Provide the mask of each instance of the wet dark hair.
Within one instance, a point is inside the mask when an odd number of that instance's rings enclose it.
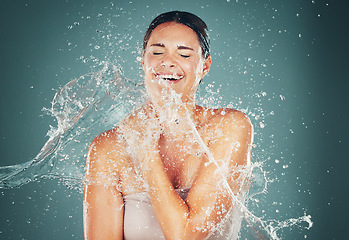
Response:
[[[170,22],[174,22],[182,24],[190,28],[197,34],[202,50],[203,57],[206,59],[210,54],[210,42],[207,25],[205,23],[202,19],[192,13],[179,11],[173,11],[169,12],[163,13],[155,18],[151,23],[148,28],[145,34],[143,42],[143,50],[145,50],[149,39],[152,32],[156,27],[163,23]]]

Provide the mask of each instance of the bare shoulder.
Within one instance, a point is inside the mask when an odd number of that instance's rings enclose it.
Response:
[[[114,149],[121,146],[122,142],[123,136],[119,127],[117,127],[104,132],[96,137],[95,138],[92,142],[90,146],[90,151],[97,151],[101,154],[110,152],[110,150]]]
[[[252,132],[253,130],[252,124],[248,116],[244,113],[238,110],[226,108],[222,108],[218,109],[213,109],[209,110],[214,112],[211,119],[209,120],[210,124],[215,126],[220,129],[227,131],[233,131],[236,135],[237,131],[239,132]]]
[[[129,115],[119,123],[119,126],[113,129],[107,131],[101,134],[95,138],[91,144],[90,148],[90,152],[98,154],[100,157],[104,156],[108,156],[108,158],[114,158],[116,157],[125,159],[127,152],[127,145],[130,139],[131,139],[136,135],[139,130],[141,126],[141,121],[143,114],[145,117],[145,111],[143,107],[141,107]]]
[[[119,126],[119,130],[124,134],[125,134],[131,130],[135,130],[139,128],[141,123],[143,119],[145,119],[147,114],[145,109],[144,106],[136,110],[130,114],[123,120],[120,122]]]
[[[94,139],[90,145],[88,154],[87,159],[87,165],[86,174],[87,176],[96,177],[99,175],[112,174],[117,174],[122,167],[125,163],[126,155],[125,146],[123,138],[123,135],[118,127],[107,131],[99,135]]]
[[[216,162],[213,164],[204,164],[208,167],[203,168],[198,177],[197,183],[212,186],[218,186],[222,178],[222,173],[226,176],[231,189],[235,193],[239,192],[241,186],[239,182],[235,180],[240,176],[240,169],[242,169],[251,162],[250,155],[252,147],[253,135],[253,128],[250,120],[246,114],[234,109],[223,108],[219,109],[210,109],[206,110],[206,116],[204,124],[206,126],[203,131],[208,137],[207,145],[210,151],[212,159]],[[203,187],[198,187],[198,192],[202,191]],[[205,163],[210,162],[210,159],[207,158]],[[220,171],[217,171],[217,167],[219,167]]]
[[[252,124],[250,120],[246,114],[238,110],[225,108],[226,109],[215,109],[212,117],[210,121],[211,129],[209,130],[213,133],[211,138],[209,144],[211,150],[214,154],[217,159],[225,159],[235,164],[247,164],[246,154],[251,151],[251,148],[253,140],[253,128]],[[230,156],[229,159],[226,158],[227,154]]]
[[[131,130],[136,128],[139,124],[139,120],[141,115],[144,113],[144,109],[140,108],[126,117],[126,118],[121,121],[120,122],[118,127],[109,130],[105,132],[104,132],[96,137],[91,144],[91,146],[95,146],[99,151],[109,152],[109,150],[117,148],[122,149],[122,148],[125,144],[125,138],[127,134],[127,132]]]

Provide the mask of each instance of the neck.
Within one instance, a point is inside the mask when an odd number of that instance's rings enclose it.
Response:
[[[195,97],[186,101],[158,101],[152,104],[155,108],[158,116],[163,127],[163,133],[170,138],[183,136],[188,133],[188,131],[192,130],[192,124],[189,122],[192,121],[196,126],[199,120],[198,114],[197,107],[195,103]]]
[[[177,118],[181,118],[181,119],[189,117],[192,118],[194,117],[196,108],[195,100],[193,99],[185,101],[179,100],[179,101],[171,99],[167,100],[157,101],[156,102],[152,101],[152,104],[156,110],[160,118],[164,118],[162,120],[166,121],[170,120],[174,120]]]

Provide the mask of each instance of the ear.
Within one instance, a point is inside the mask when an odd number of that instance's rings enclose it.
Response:
[[[203,69],[203,73],[202,78],[206,75],[207,75],[210,69],[212,61],[211,55],[209,55],[205,60],[204,58]]]
[[[143,72],[145,70],[144,67],[144,62],[145,50],[143,50],[142,53],[142,64]]]

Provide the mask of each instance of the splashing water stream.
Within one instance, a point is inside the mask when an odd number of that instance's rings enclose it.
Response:
[[[8,188],[17,187],[40,178],[48,178],[57,177],[66,180],[68,185],[72,187],[81,187],[83,177],[84,177],[85,158],[89,144],[96,135],[117,125],[118,121],[126,116],[127,112],[138,106],[137,101],[142,101],[142,89],[138,88],[134,88],[130,89],[125,85],[129,80],[122,80],[119,71],[114,67],[107,66],[100,71],[95,73],[84,75],[71,81],[56,93],[53,100],[51,109],[44,110],[55,117],[57,121],[57,128],[52,127],[48,133],[49,139],[34,159],[23,164],[1,167],[0,170],[0,188]]]
[[[57,178],[70,188],[82,191],[85,169],[86,156],[88,147],[93,138],[101,133],[114,127],[132,111],[139,108],[146,100],[144,87],[134,81],[124,78],[118,68],[106,62],[104,68],[100,71],[94,71],[71,81],[58,91],[55,95],[50,109],[44,111],[56,118],[58,127],[52,127],[48,133],[49,139],[34,159],[22,164],[0,167],[0,188],[13,188],[41,178]],[[244,228],[257,239],[280,239],[279,233],[283,229],[298,226],[305,222],[308,229],[312,226],[310,215],[305,215],[298,218],[292,218],[282,221],[271,219],[267,216],[259,217],[247,203],[255,201],[256,197],[267,193],[267,184],[272,181],[267,179],[267,172],[263,170],[263,162],[266,158],[260,150],[257,161],[250,162],[246,174],[251,174],[251,186],[243,201],[235,196],[227,181],[223,181],[223,186],[231,195],[234,202],[241,210],[245,224]],[[259,64],[258,57],[248,51],[253,52],[262,48],[257,47],[259,42],[252,39],[246,54],[248,63],[243,62],[243,57],[238,58],[235,63],[244,76],[251,75],[251,81],[246,81],[246,86],[257,84]],[[92,45],[94,49],[93,55],[97,55],[97,50],[108,48],[106,52],[114,52],[116,41],[121,41],[119,35],[115,36],[107,27],[103,34],[100,30]],[[246,113],[257,122],[261,129],[265,127],[265,117],[262,107],[258,104],[258,108],[254,108],[253,103],[250,109],[242,110],[239,97],[233,96],[234,100],[228,107],[237,108]],[[209,150],[201,138],[191,118],[186,116],[192,131],[203,152],[208,156],[210,164],[217,164]],[[206,95],[199,101],[208,103],[210,107],[219,105],[217,94],[210,85],[205,89]],[[249,101],[254,97],[262,98],[266,96],[265,91],[255,96],[245,91]],[[262,25],[254,29],[269,32],[269,25],[265,23],[266,30]],[[94,57],[81,56],[81,60],[95,62]],[[285,99],[284,92],[278,93],[275,89],[275,93],[283,102]],[[239,15],[246,23],[240,24],[246,28],[250,21]],[[233,60],[226,54],[231,54],[227,51],[221,54],[227,58],[229,62]],[[113,21],[107,23],[115,32]],[[230,63],[224,69],[228,72],[230,66],[235,64]],[[78,29],[84,24],[80,24],[72,27]],[[263,66],[261,75],[267,75],[265,71]],[[120,44],[119,47],[125,50],[125,44]],[[121,37],[128,42],[132,38]],[[115,42],[103,39],[111,39],[115,37]],[[216,21],[223,25],[225,21]],[[104,47],[99,41],[105,41]],[[223,38],[217,37],[217,42]],[[236,52],[241,55],[242,50]],[[253,68],[256,72],[252,74],[251,74]],[[100,15],[97,19],[103,19]],[[248,30],[250,34],[254,30]],[[137,25],[136,29],[142,28]],[[243,40],[237,43],[242,44]],[[130,47],[127,45],[126,50]]]
[[[0,168],[0,188],[13,188],[41,178],[60,178],[68,187],[75,188],[81,191],[83,186],[84,176],[85,160],[88,146],[94,137],[103,132],[114,127],[131,112],[141,106],[146,99],[144,90],[142,86],[122,77],[117,67],[106,64],[101,71],[85,75],[71,81],[56,93],[53,100],[51,109],[45,110],[57,119],[57,128],[52,127],[48,133],[49,139],[34,159],[23,164],[8,166]],[[251,230],[258,239],[278,239],[277,230],[307,222],[309,228],[313,225],[308,215],[297,218],[293,218],[280,222],[275,220],[267,221],[255,216],[247,207],[245,203],[235,195],[226,180],[222,171],[223,185],[232,197],[235,206],[240,209],[247,224],[247,228]],[[193,133],[203,153],[208,156],[209,164],[215,164],[219,167],[212,154],[201,138],[192,119],[187,115],[186,117]],[[244,173],[246,177],[252,175],[252,179],[264,176],[259,162],[251,163],[249,155],[248,165]],[[247,200],[264,191],[253,188]],[[177,102],[181,100],[178,94],[172,94]],[[262,173],[257,173],[253,169],[259,169]]]

